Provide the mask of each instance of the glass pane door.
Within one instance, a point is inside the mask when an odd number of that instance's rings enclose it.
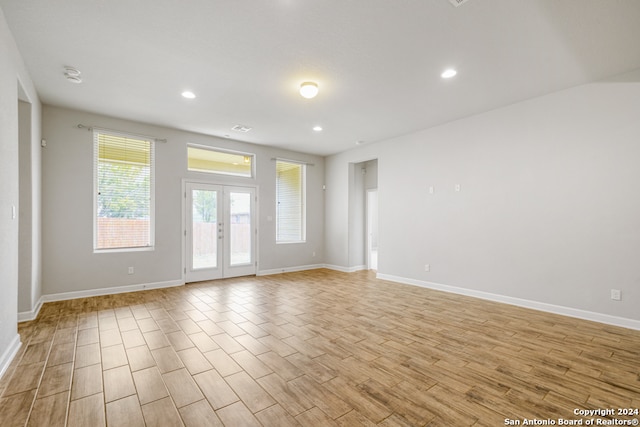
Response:
[[[186,191],[187,201],[187,228],[186,233],[187,239],[187,262],[186,281],[193,281],[209,280],[222,277],[221,261],[222,257],[221,243],[222,229],[221,217],[222,193],[221,187],[203,184],[188,183]]]
[[[255,222],[255,189],[248,187],[232,187],[224,186],[225,202],[225,243],[225,265],[224,277],[231,277],[255,274],[256,270],[255,255],[255,237],[256,233]]]
[[[251,230],[251,194],[238,192],[229,192],[230,207],[230,231],[229,235],[230,241],[230,266],[245,265],[251,263],[251,251],[252,247]]]
[[[217,217],[217,198],[218,192],[209,190],[192,190],[193,201],[192,210],[192,239],[193,245],[192,249],[193,257],[192,268],[195,270],[205,268],[216,268],[218,264],[217,261],[217,234],[216,230],[218,218]]]
[[[187,183],[185,187],[186,203],[186,258],[185,281],[190,282],[209,280],[226,277],[256,274],[255,249],[256,228],[255,223],[255,189],[248,187],[234,187],[195,183]]]

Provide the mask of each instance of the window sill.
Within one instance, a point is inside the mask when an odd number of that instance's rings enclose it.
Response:
[[[94,249],[93,253],[96,254],[111,253],[134,252],[143,252],[154,251],[156,247],[152,246],[148,246],[150,247],[141,247],[123,248],[101,249]]]

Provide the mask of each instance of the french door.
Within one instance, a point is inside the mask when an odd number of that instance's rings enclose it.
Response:
[[[216,185],[188,182],[186,188],[186,258],[185,281],[192,282],[256,274],[255,249],[256,245],[255,210],[255,188]]]

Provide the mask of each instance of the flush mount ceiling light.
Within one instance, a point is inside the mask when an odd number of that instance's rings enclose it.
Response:
[[[323,130],[324,129],[320,126],[314,126],[313,129],[314,131],[319,132]]]
[[[196,96],[193,92],[189,91],[183,91],[181,95],[185,98],[189,99],[193,99],[197,97]]]
[[[83,82],[82,81],[81,72],[77,69],[73,67],[69,66],[65,66],[64,68],[65,70],[64,75],[69,82],[78,84]]]
[[[304,82],[300,85],[300,89],[299,91],[301,96],[308,99],[314,98],[317,94],[319,89],[318,88],[318,84],[314,82]]]
[[[454,69],[446,69],[446,70],[442,72],[441,77],[445,79],[449,79],[457,75],[457,71]]]

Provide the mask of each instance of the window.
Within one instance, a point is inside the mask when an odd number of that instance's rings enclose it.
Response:
[[[306,185],[305,168],[305,164],[276,160],[276,242],[281,243],[301,242],[305,241],[306,227],[305,220],[306,212],[305,189]]]
[[[95,195],[94,250],[151,249],[154,243],[154,164],[154,141],[134,136],[94,130],[94,185]]]
[[[246,177],[253,177],[253,154],[234,152],[214,149],[207,147],[187,146],[188,166],[189,171],[213,173],[227,175]]]

